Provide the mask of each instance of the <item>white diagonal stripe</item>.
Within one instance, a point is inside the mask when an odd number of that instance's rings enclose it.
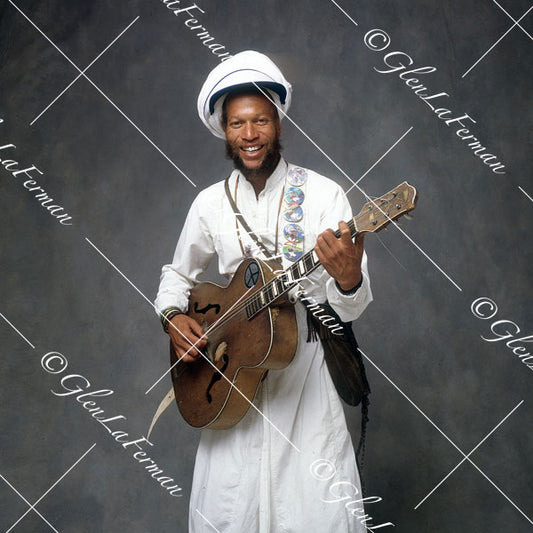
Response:
[[[196,511],[207,523],[210,526],[218,533],[220,533],[220,531],[204,516],[197,508]]]
[[[346,192],[345,194],[348,194],[353,188],[357,186],[362,179],[389,153],[395,146],[401,142],[406,135],[414,128],[410,127],[384,154],[357,180]]]
[[[519,190],[530,200],[533,202],[533,197],[532,197],[520,186],[518,186]]]
[[[502,6],[495,0],[492,1],[509,17],[512,21],[516,23],[516,24],[529,38],[533,40],[533,37],[528,33],[526,29],[521,26]]]
[[[533,9],[532,5],[506,32],[479,58],[462,76],[463,79],[482,59],[501,41],[524,17]]]
[[[59,533],[55,527],[36,509],[35,510],[34,505],[31,505],[29,501],[11,484],[4,476],[0,474],[0,476],[6,483],[30,508],[28,512],[32,510],[47,523],[50,527],[52,529],[57,533]],[[6,532],[7,533],[22,519],[20,517],[19,520],[9,528]]]
[[[1,312],[0,315],[24,340],[34,349],[35,349],[35,346],[18,330]]]
[[[481,445],[502,423],[525,401],[522,400],[480,441],[450,472],[414,507],[415,510],[432,494],[458,469],[460,465],[464,463]]]
[[[177,170],[196,188],[196,184],[159,148],[122,110],[83,72],[46,34],[11,0],[9,0],[10,4],[14,6],[31,25],[56,49],[80,74],[105,98],[144,138]]]
[[[140,17],[138,16],[107,46],[82,72],[81,72],[74,79],[70,84],[66,86],[64,90],[60,92],[58,96],[47,106],[45,107],[43,111],[34,118],[29,124],[32,125],[57,101],[79,78],[83,76],[88,69],[119,39]]]
[[[96,442],[67,470],[42,496],[38,500],[34,502],[33,506],[24,513],[6,532],[7,533],[12,530],[15,525],[19,522],[51,491],[70,471],[96,446]]]
[[[356,26],[358,26],[358,23],[341,7],[339,5],[335,0],[331,0],[331,1],[347,18]]]
[[[470,463],[510,504],[532,524],[533,522],[497,485],[465,454],[453,440],[436,425],[423,410],[389,378],[359,347],[359,350],[366,360],[368,360],[372,365],[421,415]]]

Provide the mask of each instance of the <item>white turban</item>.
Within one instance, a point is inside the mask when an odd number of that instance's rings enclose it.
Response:
[[[288,111],[291,101],[292,86],[284,77],[280,70],[267,56],[255,51],[248,50],[241,52],[222,62],[211,71],[203,85],[198,98],[197,107],[200,118],[209,130],[217,137],[225,138],[225,134],[221,124],[222,114],[222,105],[228,92],[234,87],[249,85],[254,88],[254,83],[259,87],[269,93],[274,102],[284,113],[278,113],[281,117]]]

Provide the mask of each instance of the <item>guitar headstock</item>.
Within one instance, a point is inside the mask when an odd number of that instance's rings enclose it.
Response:
[[[394,189],[377,199],[366,203],[360,212],[354,219],[357,232],[378,232],[390,223],[390,222],[411,211],[416,207],[417,195],[417,190],[405,181]]]

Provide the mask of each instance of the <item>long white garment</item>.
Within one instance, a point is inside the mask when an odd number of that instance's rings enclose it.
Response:
[[[366,529],[361,523],[362,509],[359,478],[353,448],[341,404],[324,361],[321,342],[306,342],[307,332],[305,308],[301,303],[296,303],[299,344],[294,359],[288,367],[279,371],[270,371],[261,385],[254,403],[259,410],[251,409],[236,426],[227,430],[203,430],[197,454],[190,503],[189,529],[191,533],[211,533],[213,529],[201,514],[221,533],[363,533]],[[230,278],[243,258],[235,226],[235,218],[220,182],[202,191],[193,203],[181,234],[172,263],[163,267],[160,287],[155,304],[158,312],[171,305],[186,310],[189,291],[214,254],[218,255],[219,271]],[[303,219],[299,224],[305,230],[304,252],[312,249],[319,233],[328,227],[336,229],[340,220],[349,220],[353,214],[341,188],[329,179],[308,170],[308,180],[304,186]],[[257,199],[252,185],[241,175],[239,179],[237,204],[244,217],[270,250],[274,250],[279,204],[288,169],[293,167],[282,159]],[[344,322],[356,319],[372,299],[365,255],[363,259],[363,283],[353,296],[344,296],[336,289],[334,281],[321,267],[308,277],[312,280],[302,284],[307,294],[319,303],[328,300]],[[241,228],[242,245],[256,256],[262,256],[253,241]],[[283,229],[286,223],[280,216],[278,231],[279,246],[284,244]],[[230,189],[233,194],[239,173],[235,170],[230,177]]]

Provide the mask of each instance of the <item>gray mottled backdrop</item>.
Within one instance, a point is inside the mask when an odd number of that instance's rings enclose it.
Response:
[[[163,416],[152,435],[153,448],[142,440],[156,407],[171,384],[168,376],[146,393],[167,368],[167,342],[150,302],[156,293],[161,265],[170,259],[189,204],[200,189],[225,176],[230,168],[220,141],[211,136],[196,117],[196,95],[208,71],[223,58],[214,55],[256,48],[277,61],[294,87],[293,105],[282,126],[285,158],[334,178],[344,187],[356,212],[364,205],[364,194],[379,196],[406,178],[418,188],[420,199],[412,221],[366,239],[375,299],[356,326],[372,388],[365,469],[367,495],[382,499],[366,506],[374,525],[393,523],[397,532],[524,532],[533,530],[533,442],[532,271],[533,183],[530,172],[533,14],[530,0],[367,0],[267,2],[199,0],[168,5],[160,0],[0,1],[0,150],[2,402],[1,529],[18,532],[185,532],[193,464],[199,433],[186,425],[173,406]],[[133,456],[139,446],[181,488],[181,498],[160,486]],[[358,439],[359,411],[346,409],[353,438]],[[105,428],[87,410],[98,406],[109,420]],[[191,30],[184,23],[193,17],[204,29]],[[205,43],[198,34],[205,31],[214,39]]]

